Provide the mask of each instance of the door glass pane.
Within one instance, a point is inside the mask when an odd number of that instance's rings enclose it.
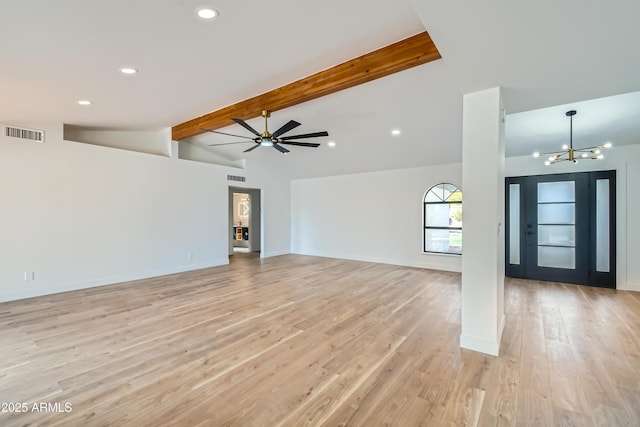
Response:
[[[538,245],[560,246],[573,247],[575,246],[575,225],[540,225],[538,228]]]
[[[575,203],[551,203],[549,204],[538,204],[538,224],[575,224]]]
[[[575,202],[575,185],[574,181],[558,181],[554,182],[548,182],[538,183],[538,203],[572,202]]]
[[[575,269],[575,248],[563,247],[538,246],[538,266],[542,267],[546,267],[570,269]]]
[[[510,184],[509,187],[509,261],[510,264],[520,265],[520,184]]]
[[[610,227],[609,208],[609,179],[600,179],[596,181],[596,271],[601,272],[610,272],[610,238],[609,231]]]
[[[427,252],[447,252],[456,254],[460,254],[462,251],[462,232],[458,230],[429,229],[425,229],[425,248]]]
[[[575,269],[575,181],[557,181],[538,183],[538,210],[538,266],[556,268]]]

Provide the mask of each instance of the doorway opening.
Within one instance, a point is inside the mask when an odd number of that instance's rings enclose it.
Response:
[[[248,253],[256,255],[261,253],[262,247],[262,226],[261,203],[261,193],[260,189],[253,189],[233,187],[229,187],[229,255]]]
[[[505,272],[508,277],[561,282],[611,288],[616,287],[616,222],[615,171],[570,173],[506,178],[505,184],[506,212]]]

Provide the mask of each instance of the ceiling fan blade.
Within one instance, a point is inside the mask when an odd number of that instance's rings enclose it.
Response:
[[[209,129],[203,128],[199,128],[202,130],[214,133],[219,134],[236,137],[250,139],[254,139],[251,137],[238,135],[227,133]]]
[[[285,144],[298,146],[311,147],[316,148],[320,146],[320,144],[318,143],[312,143],[296,141],[290,141],[292,142],[287,141],[283,141],[279,143],[281,144]]]
[[[246,129],[253,133],[255,135],[259,137],[261,137],[261,134],[259,133],[253,128],[244,121],[244,120],[236,118],[232,118],[233,121],[242,126]]]
[[[318,137],[329,136],[328,132],[324,131],[320,132],[317,132],[313,133],[305,134],[290,136],[279,138],[283,141],[291,140],[296,139],[310,138],[314,137]]]
[[[254,142],[252,141],[238,141],[236,142],[224,143],[208,144],[208,146],[217,146],[230,145],[246,143]]]
[[[246,150],[243,151],[245,152],[249,152],[259,147],[260,145],[259,143],[254,146]]]
[[[301,125],[298,121],[291,120],[290,121],[274,132],[272,135],[275,138]]]
[[[289,152],[290,151],[283,147],[282,147],[276,143],[275,144],[274,142],[273,147],[282,153],[285,154]]]

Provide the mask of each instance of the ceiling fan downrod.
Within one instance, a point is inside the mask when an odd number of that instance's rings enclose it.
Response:
[[[268,118],[270,118],[271,114],[272,113],[268,110],[262,110],[262,111],[261,115],[264,117],[265,121],[265,129],[263,133],[262,134],[262,138],[266,138],[270,140],[271,140],[272,135],[271,134],[268,130]]]

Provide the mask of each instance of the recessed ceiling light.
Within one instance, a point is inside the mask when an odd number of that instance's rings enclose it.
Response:
[[[392,135],[395,136],[399,136],[401,133],[400,129],[393,129],[391,132]]]
[[[211,8],[207,8],[203,7],[196,10],[196,13],[198,17],[204,20],[211,20],[219,16],[219,12],[216,10]]]
[[[330,141],[326,144],[330,147],[334,147],[336,146],[336,142],[334,141]]]
[[[124,68],[120,68],[120,72],[124,74],[131,75],[138,73],[138,70],[134,68],[128,67],[122,67]]]
[[[88,100],[81,100],[77,101],[78,104],[83,106],[87,106],[92,104],[92,102]]]

